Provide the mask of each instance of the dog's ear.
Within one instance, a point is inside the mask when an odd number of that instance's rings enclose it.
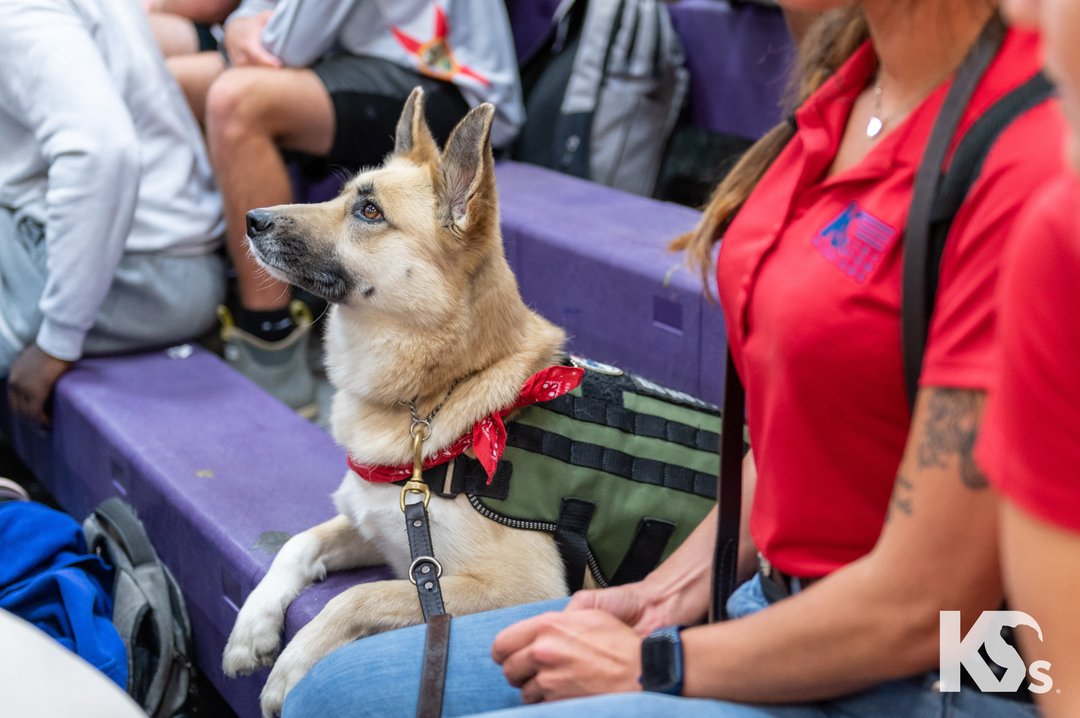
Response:
[[[478,213],[489,218],[493,212],[480,212],[483,208],[482,203],[495,203],[494,163],[490,141],[490,136],[495,110],[493,105],[485,103],[472,109],[453,131],[444,149],[440,170],[439,192],[444,214],[444,223],[462,231],[476,221]]]
[[[394,156],[407,156],[418,162],[435,161],[438,157],[438,150],[424,117],[424,93],[421,87],[416,87],[412,91],[405,104],[396,128]]]

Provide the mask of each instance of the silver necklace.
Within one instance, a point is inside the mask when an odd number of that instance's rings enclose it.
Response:
[[[881,132],[884,126],[884,121],[881,117],[882,97],[882,86],[880,74],[875,78],[874,91],[874,100],[873,111],[866,127],[866,136],[872,139],[877,137]]]

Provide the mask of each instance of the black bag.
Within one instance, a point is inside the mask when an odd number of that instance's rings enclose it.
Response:
[[[195,670],[191,661],[192,647],[191,629],[183,597],[172,574],[158,557],[133,509],[118,497],[105,500],[85,521],[83,527],[89,549],[97,553],[115,568],[113,621],[127,648],[129,673],[127,691],[151,718],[167,718],[181,714],[194,694]]]
[[[637,194],[652,196],[666,147],[687,96],[689,81],[682,46],[662,0],[565,0],[558,6],[547,38],[523,64],[522,77],[527,119],[511,155],[514,159],[547,167]]]

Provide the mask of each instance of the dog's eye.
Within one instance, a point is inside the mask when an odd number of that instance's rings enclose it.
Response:
[[[380,208],[372,202],[368,201],[363,204],[358,213],[365,219],[373,222],[378,221],[383,219],[383,214]]]

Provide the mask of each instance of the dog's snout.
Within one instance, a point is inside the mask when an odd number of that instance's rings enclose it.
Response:
[[[249,236],[254,236],[265,232],[272,228],[274,223],[274,216],[272,212],[264,209],[253,209],[246,214],[247,232]]]

